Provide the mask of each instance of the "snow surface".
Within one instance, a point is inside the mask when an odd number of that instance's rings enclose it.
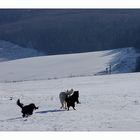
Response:
[[[26,48],[20,47],[20,46],[15,44],[8,41],[0,40],[0,62],[12,60],[24,58],[37,56],[41,56],[44,54],[42,53],[37,51],[37,50],[30,48]]]
[[[16,60],[5,62],[0,63],[0,82],[19,81],[37,80],[56,79],[60,78],[75,77],[99,75],[106,74],[106,69],[111,63],[112,67],[112,73],[120,73],[131,72],[135,71],[136,63],[136,59],[139,55],[136,53],[134,48],[124,48],[122,49],[110,50],[106,51],[92,52],[75,54],[63,55],[45,56],[29,58]]]
[[[139,84],[140,78],[140,73],[135,74],[121,74],[101,76],[77,77],[51,80],[35,81],[31,81],[12,83],[0,83],[0,106],[1,104],[0,113],[0,130],[10,130],[17,131],[21,130],[28,131],[38,130],[47,131],[96,131],[96,130],[100,131],[105,130],[105,131],[132,130],[140,130],[140,88]],[[76,105],[76,111],[71,108],[70,107],[70,111],[61,110],[58,96],[60,91],[72,88],[80,91],[80,100],[81,104]],[[19,97],[23,103],[27,104],[33,102],[40,108],[34,112],[34,113],[31,117],[22,119],[20,109],[16,104],[16,102]],[[13,100],[9,100],[12,96]]]
[[[124,73],[125,72],[133,72],[136,62],[136,57],[138,56],[133,48],[129,48],[125,49],[121,49],[117,50],[86,53],[66,55],[61,55],[29,58],[4,62],[0,62],[0,131],[35,131],[33,130],[41,131],[95,131],[140,130],[140,88],[139,84],[140,78],[140,73]],[[81,104],[76,104],[76,111],[70,108],[70,111],[60,109],[59,92],[72,88],[80,92],[80,99]],[[27,118],[22,118],[21,109],[16,104],[17,98],[20,98],[22,103],[27,104],[32,102],[39,106],[39,109],[35,111],[33,115]],[[105,68],[111,64],[113,69],[112,73],[122,73],[124,74],[105,74]],[[101,76],[94,76],[99,75]]]

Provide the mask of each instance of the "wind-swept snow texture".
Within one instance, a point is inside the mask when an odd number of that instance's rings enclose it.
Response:
[[[30,48],[23,48],[13,43],[7,41],[1,40],[0,41],[0,62],[12,60],[24,58],[37,56],[41,56],[44,54],[40,52],[39,52],[34,49]]]
[[[75,77],[99,75],[106,74],[106,69],[110,64],[112,67],[112,73],[118,73],[133,72],[135,71],[137,54],[136,53],[134,48],[123,48],[125,49],[120,49],[104,51],[95,52],[83,53],[76,54],[47,56],[42,57],[36,57],[11,61],[5,62],[0,63],[0,82],[22,81],[37,80],[56,79],[60,78]]]
[[[125,73],[126,72],[133,72],[135,68],[136,58],[138,56],[133,48],[124,49],[77,54],[49,56],[43,57],[38,57],[14,60],[0,63],[0,131],[31,131],[35,130],[50,131],[97,131],[140,130],[140,88],[139,84],[140,78],[140,73]],[[80,99],[81,104],[76,104],[76,111],[70,108],[70,111],[60,109],[59,92],[72,88],[80,92]],[[22,118],[21,108],[15,104],[18,98],[26,105],[30,103],[35,103],[40,109],[35,110],[33,115],[27,118]],[[106,68],[108,65],[112,65],[112,73],[124,73],[126,74],[106,74]],[[99,75],[101,76],[94,76]]]

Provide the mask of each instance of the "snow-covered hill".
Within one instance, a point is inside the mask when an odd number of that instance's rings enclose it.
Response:
[[[0,41],[0,62],[5,61],[18,59],[30,57],[39,56],[43,55],[43,53],[42,53],[30,48],[23,48],[13,43],[7,41],[1,40]]]
[[[140,78],[140,73],[123,73],[126,72],[134,72],[136,61],[138,55],[133,48],[128,48],[126,49],[122,49],[106,51],[86,53],[65,55],[61,55],[38,57],[14,60],[0,63],[0,131],[11,130],[17,131],[22,130],[26,131],[30,130],[57,131],[97,131],[106,130],[110,131],[115,130],[140,130],[140,88],[139,84]],[[71,108],[69,112],[60,108],[59,95],[60,92],[72,88],[80,92],[80,99],[81,104],[76,105],[76,111]],[[16,100],[20,98],[22,103],[27,104],[32,102],[39,106],[39,109],[35,111],[33,115],[27,118],[22,118],[21,109],[16,104]],[[122,73],[120,74],[106,74],[106,69],[110,64],[112,67],[112,73]],[[99,74],[102,76],[94,76]]]
[[[110,64],[112,68],[112,73],[118,73],[133,72],[135,71],[137,54],[136,53],[134,48],[122,48],[124,49],[119,49],[113,50],[103,51],[84,53],[75,54],[63,55],[56,55],[40,57],[36,57],[11,61],[5,62],[0,63],[0,82],[19,81],[39,80],[64,78],[71,77],[90,76],[97,75],[106,74],[106,69]]]

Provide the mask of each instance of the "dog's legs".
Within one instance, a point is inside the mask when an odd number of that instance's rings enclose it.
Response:
[[[82,104],[78,101],[80,100],[77,100],[77,104]]]
[[[76,110],[74,106],[73,108],[75,110]]]
[[[64,108],[64,103],[61,104],[63,105],[59,108],[62,109]]]
[[[65,100],[64,104],[64,108],[67,109],[67,102]]]
[[[63,107],[63,103],[61,103],[61,105],[60,109],[64,108]]]
[[[73,106],[72,106],[74,110],[76,110],[75,107],[75,103],[73,103]]]
[[[38,109],[40,107],[36,107],[35,105],[35,109]]]
[[[23,114],[22,116],[24,119],[25,115],[25,114]]]

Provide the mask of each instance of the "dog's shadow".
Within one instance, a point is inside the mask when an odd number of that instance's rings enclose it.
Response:
[[[0,120],[0,122],[11,121],[22,119],[22,117],[17,117],[8,119],[2,120]]]
[[[47,113],[60,112],[64,111],[66,110],[62,110],[58,109],[60,110],[55,109],[53,110],[49,110],[34,112],[37,113],[43,114]]]

